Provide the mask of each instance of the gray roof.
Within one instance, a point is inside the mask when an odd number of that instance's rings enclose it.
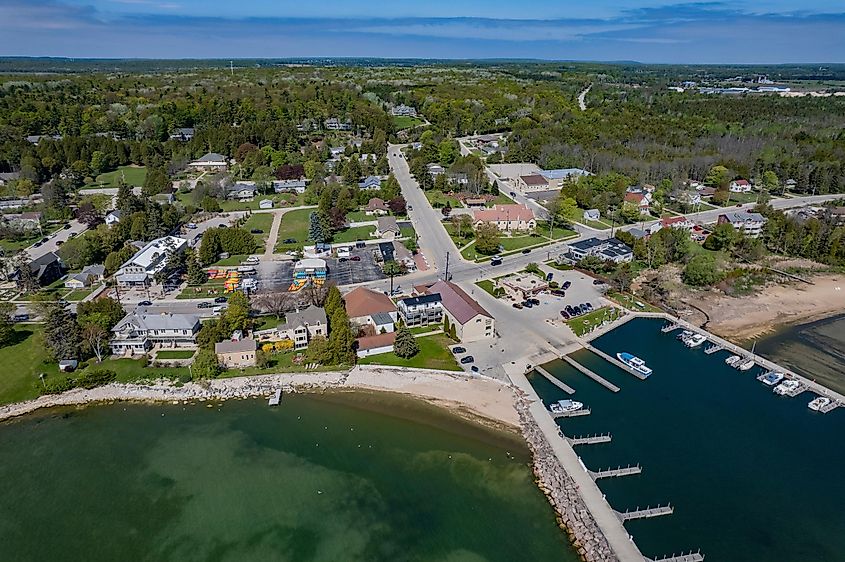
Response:
[[[392,231],[397,234],[400,233],[400,229],[395,218],[391,216],[384,217],[379,217],[377,220],[377,225],[378,231],[382,233]]]
[[[327,325],[327,317],[324,309],[316,306],[311,306],[300,311],[287,313],[285,323],[279,327],[280,331],[301,326],[318,325]]]
[[[94,265],[88,265],[82,269],[81,274],[88,274],[98,276],[103,276],[105,273],[105,265],[96,264]]]
[[[130,313],[126,316],[112,328],[112,332],[119,332],[128,327],[133,327],[139,330],[192,330],[199,325],[199,318],[195,315],[167,313],[159,314],[148,313],[145,308],[139,308],[134,312]]]
[[[737,212],[729,212],[723,214],[729,222],[734,223],[749,221],[760,222],[764,222],[765,218],[761,214],[752,212],[742,211]]]
[[[231,193],[233,192],[237,192],[245,190],[249,191],[253,193],[257,192],[257,189],[255,185],[242,183],[236,183],[229,187],[227,191]]]
[[[13,180],[18,179],[20,176],[19,172],[4,172],[0,173],[0,180],[10,181]]]
[[[227,162],[227,157],[223,155],[216,153],[210,153],[212,152],[206,154],[197,160],[197,162],[215,162],[220,161]]]
[[[377,325],[381,325],[392,324],[394,321],[389,313],[382,312],[378,312],[371,315],[373,322]]]
[[[215,343],[215,353],[219,354],[224,353],[242,353],[256,350],[256,341],[250,338],[244,338],[246,339],[234,340],[228,340],[221,342]]]

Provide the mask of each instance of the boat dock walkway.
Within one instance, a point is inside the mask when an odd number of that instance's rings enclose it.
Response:
[[[582,365],[567,355],[562,355],[561,358],[563,360],[579,371],[600,384],[612,392],[619,392],[620,388]]]
[[[274,394],[270,397],[268,402],[269,406],[277,406],[280,404],[282,393],[282,389],[280,388],[275,390]]]
[[[833,400],[831,402],[824,406],[819,409],[819,413],[828,413],[832,411],[838,407],[842,406],[841,402]]]
[[[592,471],[588,470],[588,472],[594,480],[606,478],[619,477],[639,474],[643,471],[641,467],[638,463],[637,465],[629,465],[625,467],[610,468],[597,471]]]
[[[700,551],[678,554],[674,554],[670,556],[665,556],[661,558],[655,558],[653,559],[645,558],[645,562],[703,562],[704,556]]]
[[[539,366],[535,366],[534,369],[550,382],[568,394],[571,395],[575,393],[575,389],[572,388],[561,381],[557,378],[552,375],[547,371],[543,368]]]
[[[664,333],[668,333],[675,330],[680,328],[680,325],[672,323],[673,324],[668,324],[661,327],[661,332]]]
[[[616,512],[621,521],[623,522],[635,519],[650,518],[671,514],[674,512],[674,508],[669,504],[662,506],[659,505],[653,508],[649,507],[642,509],[638,508],[634,510],[628,510],[624,512]]]
[[[590,409],[585,407],[581,409],[573,411],[566,411],[558,413],[554,413],[550,412],[553,418],[557,419],[562,418],[576,417],[588,415],[592,412]]]
[[[795,397],[804,392],[808,390],[807,386],[800,382],[799,381],[799,386],[792,390],[786,391],[783,395],[790,397]]]
[[[603,358],[615,366],[633,375],[641,380],[645,380],[648,376],[643,375],[632,368],[626,365],[614,357],[612,357],[588,343],[585,343],[585,347],[597,355]]]
[[[712,344],[708,347],[704,349],[704,353],[708,355],[715,353],[722,350],[723,348],[722,346],[714,343],[715,344]]]
[[[594,444],[606,443],[610,442],[612,438],[610,432],[605,434],[587,435],[570,438],[566,438],[572,446]]]

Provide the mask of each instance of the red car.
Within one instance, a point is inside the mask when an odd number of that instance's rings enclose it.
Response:
[[[353,256],[349,258],[349,260],[354,261],[361,261],[361,257],[359,256]]]

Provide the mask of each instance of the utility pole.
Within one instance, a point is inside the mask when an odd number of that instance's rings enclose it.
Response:
[[[448,274],[449,266],[449,253],[447,250],[446,255],[445,274],[444,279],[445,281],[449,281],[449,272]]]

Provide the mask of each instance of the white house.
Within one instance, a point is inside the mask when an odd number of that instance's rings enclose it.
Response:
[[[292,180],[274,180],[272,183],[273,188],[276,193],[279,193],[287,191],[291,191],[300,194],[305,192],[307,185],[306,179],[298,179]]]
[[[401,231],[395,218],[391,216],[379,216],[377,220],[376,236],[385,239],[391,239],[401,236]]]
[[[600,209],[588,209],[583,212],[583,219],[587,221],[598,221],[601,216]]]
[[[729,187],[729,191],[735,193],[746,193],[751,191],[752,187],[749,181],[744,179],[738,179],[730,182]]]
[[[64,283],[65,287],[75,289],[82,289],[91,285],[97,282],[102,281],[105,275],[105,267],[102,265],[89,265],[82,269],[80,273],[69,275]]]
[[[173,236],[167,236],[152,241],[146,244],[121,266],[115,277],[119,285],[125,287],[149,285],[153,276],[165,267],[168,257],[173,253],[183,252],[188,247],[188,240]]]
[[[394,349],[394,344],[396,335],[395,332],[388,332],[386,333],[380,333],[370,336],[361,337],[356,339],[356,354],[359,358],[384,353],[392,352]]]
[[[163,347],[190,347],[196,345],[196,335],[200,328],[200,321],[196,315],[165,313],[157,314],[149,313],[144,309],[139,309],[126,316],[111,329],[112,337],[110,341],[110,347],[113,354],[128,354],[145,353],[155,345],[159,345]]]
[[[369,176],[358,184],[359,189],[368,190],[377,190],[381,188],[381,179],[377,176]]]
[[[245,183],[235,183],[227,189],[227,199],[245,200],[254,198],[257,193],[257,187],[253,184]]]
[[[120,210],[114,210],[110,212],[105,216],[105,224],[110,227],[120,222],[122,213]]]
[[[743,211],[737,212],[730,212],[719,215],[717,224],[731,224],[736,230],[741,232],[750,237],[755,238],[759,237],[765,224],[767,219],[758,213]]]

